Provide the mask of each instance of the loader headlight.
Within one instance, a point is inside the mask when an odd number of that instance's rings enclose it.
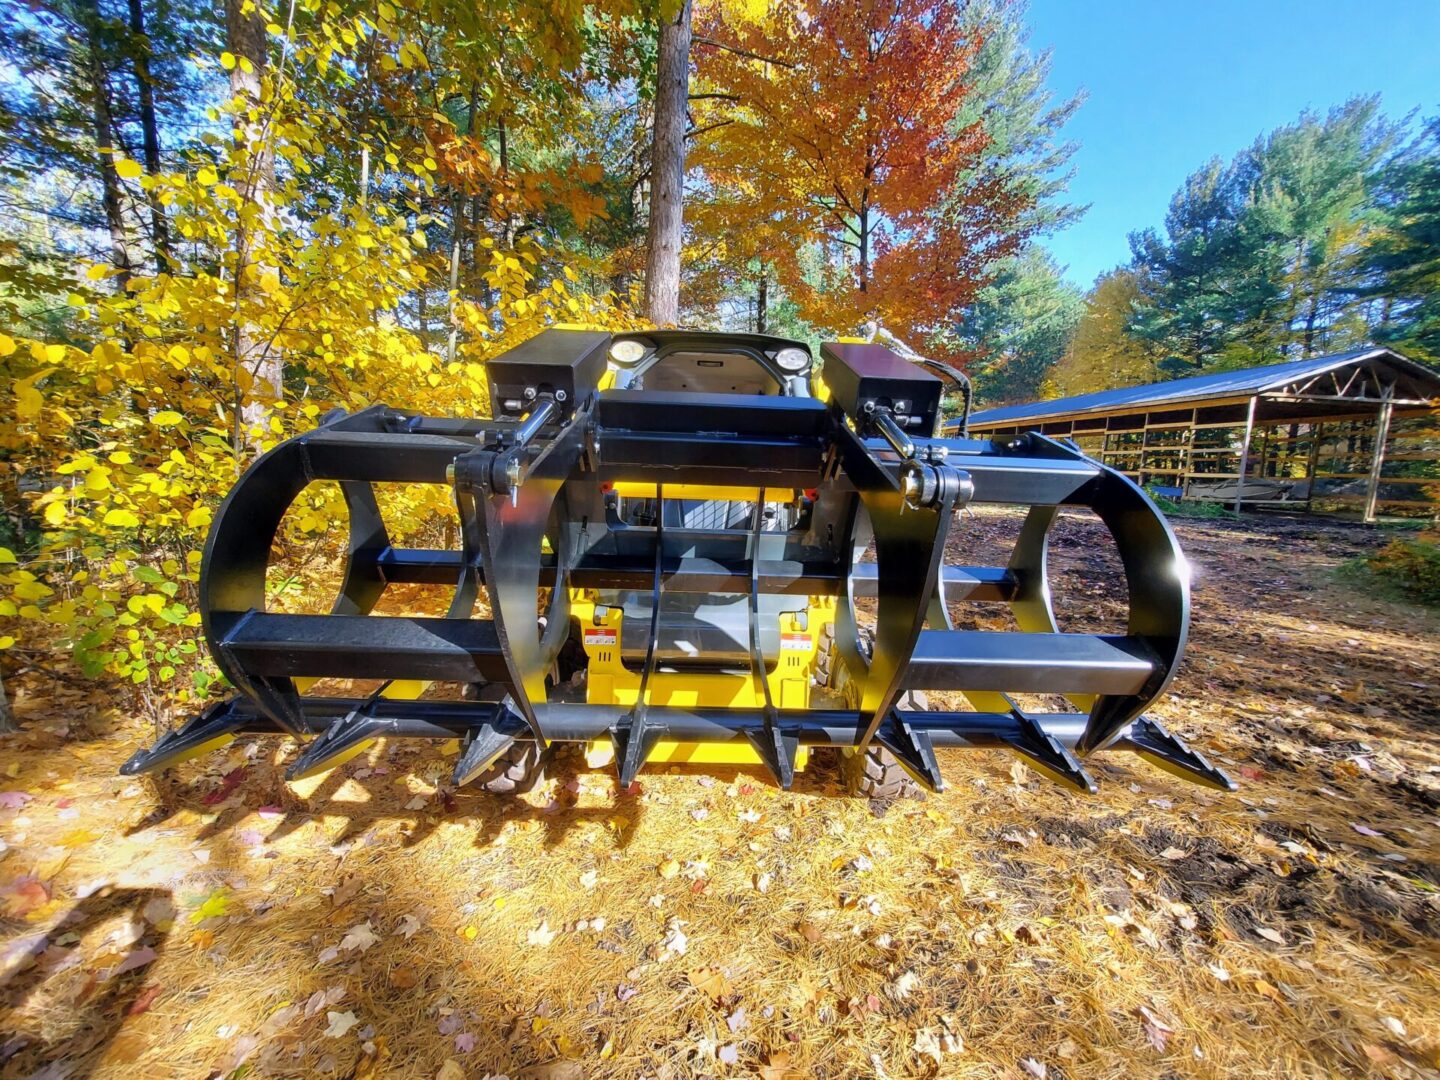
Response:
[[[610,358],[618,364],[625,366],[630,366],[640,361],[646,353],[646,346],[641,342],[634,339],[619,339],[612,344],[609,351]]]
[[[810,356],[805,350],[795,347],[788,347],[780,350],[774,355],[775,363],[783,370],[790,373],[798,373],[804,371],[810,364]]]

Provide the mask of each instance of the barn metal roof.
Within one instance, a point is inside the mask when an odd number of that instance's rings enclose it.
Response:
[[[1174,405],[1189,405],[1211,400],[1233,400],[1281,390],[1298,382],[1355,364],[1378,364],[1422,392],[1423,398],[1440,400],[1440,373],[1389,349],[1372,346],[1304,360],[1217,373],[981,411],[971,416],[971,425],[984,427],[1025,423],[1089,413],[1141,412]]]

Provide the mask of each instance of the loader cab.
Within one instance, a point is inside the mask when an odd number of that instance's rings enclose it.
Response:
[[[616,335],[608,351],[615,389],[681,392],[710,394],[806,397],[813,356],[804,342],[764,335],[692,331],[651,331]]]

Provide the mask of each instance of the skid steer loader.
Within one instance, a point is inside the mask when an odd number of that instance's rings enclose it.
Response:
[[[242,476],[216,516],[201,566],[202,628],[217,664],[236,690],[125,763],[126,775],[159,770],[246,733],[283,733],[305,744],[286,774],[297,779],[337,766],[380,738],[461,739],[453,780],[505,793],[533,786],[558,744],[583,743],[593,760],[610,756],[626,788],[647,763],[760,763],[787,789],[816,747],[838,747],[847,784],[860,795],[894,795],[902,775],[937,791],[944,785],[935,748],[1004,749],[1070,789],[1096,790],[1084,759],[1103,750],[1128,750],[1188,780],[1228,791],[1231,779],[1144,712],[1171,681],[1185,648],[1189,616],[1188,566],[1165,519],[1136,484],[1065,443],[1034,434],[995,440],[936,437],[943,393],[961,375],[870,341],[822,345],[820,369],[804,343],[761,335],[660,331],[619,334],[554,328],[488,362],[493,417],[426,417],[383,405],[327,415],[316,429],[274,447]],[[285,511],[310,482],[338,480],[349,512],[347,563],[330,615],[267,611],[266,568]],[[1047,534],[1061,507],[1090,507],[1117,543],[1129,592],[1128,630],[1111,636],[1059,632],[1046,573]],[[449,486],[459,510],[458,548],[394,547],[372,484],[419,483]],[[949,565],[943,557],[959,510],[979,502],[1030,507],[1006,567]],[[395,582],[447,586],[451,599],[444,617],[373,615],[383,591]],[[959,604],[1008,605],[1018,631],[956,630],[950,609]],[[379,680],[373,692],[343,696],[313,692],[319,680]],[[1018,700],[1032,694],[1064,695],[1064,710],[1038,712]],[[924,692],[959,692],[969,710],[934,709]]]

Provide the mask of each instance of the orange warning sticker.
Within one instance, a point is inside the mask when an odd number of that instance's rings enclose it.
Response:
[[[782,633],[781,638],[781,650],[807,651],[811,649],[812,640],[810,634]]]

